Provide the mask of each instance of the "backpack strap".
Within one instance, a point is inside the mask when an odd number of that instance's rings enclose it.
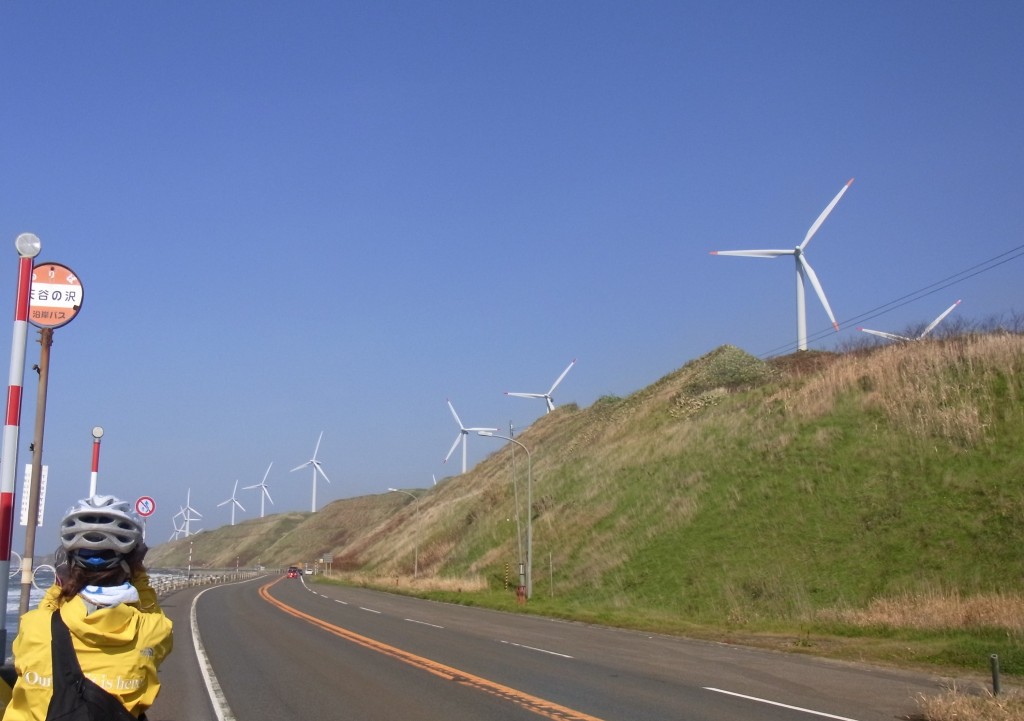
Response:
[[[58,608],[51,614],[51,652],[54,682],[59,678],[63,683],[75,686],[79,685],[84,678],[78,659],[71,640],[69,629],[64,621]]]

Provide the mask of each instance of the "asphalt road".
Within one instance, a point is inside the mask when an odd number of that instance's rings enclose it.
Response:
[[[161,602],[175,624],[175,649],[161,670],[163,691],[148,715],[151,721],[253,721],[322,718],[335,720],[512,721],[541,718],[616,721],[736,721],[793,721],[819,718],[886,721],[916,713],[915,695],[939,691],[939,678],[794,655],[436,603],[366,590],[308,584],[305,580],[270,577],[244,583],[177,592]],[[190,622],[193,600],[202,649],[197,655]],[[201,671],[203,658],[208,659],[210,682]]]

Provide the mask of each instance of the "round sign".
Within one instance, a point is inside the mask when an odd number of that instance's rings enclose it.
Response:
[[[136,501],[135,506],[136,512],[141,516],[145,518],[151,516],[155,510],[155,503],[154,499],[148,496],[142,496]]]
[[[34,267],[30,292],[29,313],[28,321],[40,328],[54,328],[65,325],[75,317],[80,309],[83,297],[83,289],[79,279],[71,269],[59,263],[40,263]]]

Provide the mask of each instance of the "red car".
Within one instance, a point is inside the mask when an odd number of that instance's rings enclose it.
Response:
[[[300,575],[299,569],[294,567],[290,567],[287,571],[287,578],[298,578]]]

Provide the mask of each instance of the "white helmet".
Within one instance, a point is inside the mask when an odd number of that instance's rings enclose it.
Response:
[[[134,549],[142,538],[143,526],[140,518],[134,511],[129,503],[108,495],[98,495],[78,501],[76,505],[68,509],[61,523],[60,534],[62,548],[68,552],[79,551],[112,551],[119,555],[126,555]]]

